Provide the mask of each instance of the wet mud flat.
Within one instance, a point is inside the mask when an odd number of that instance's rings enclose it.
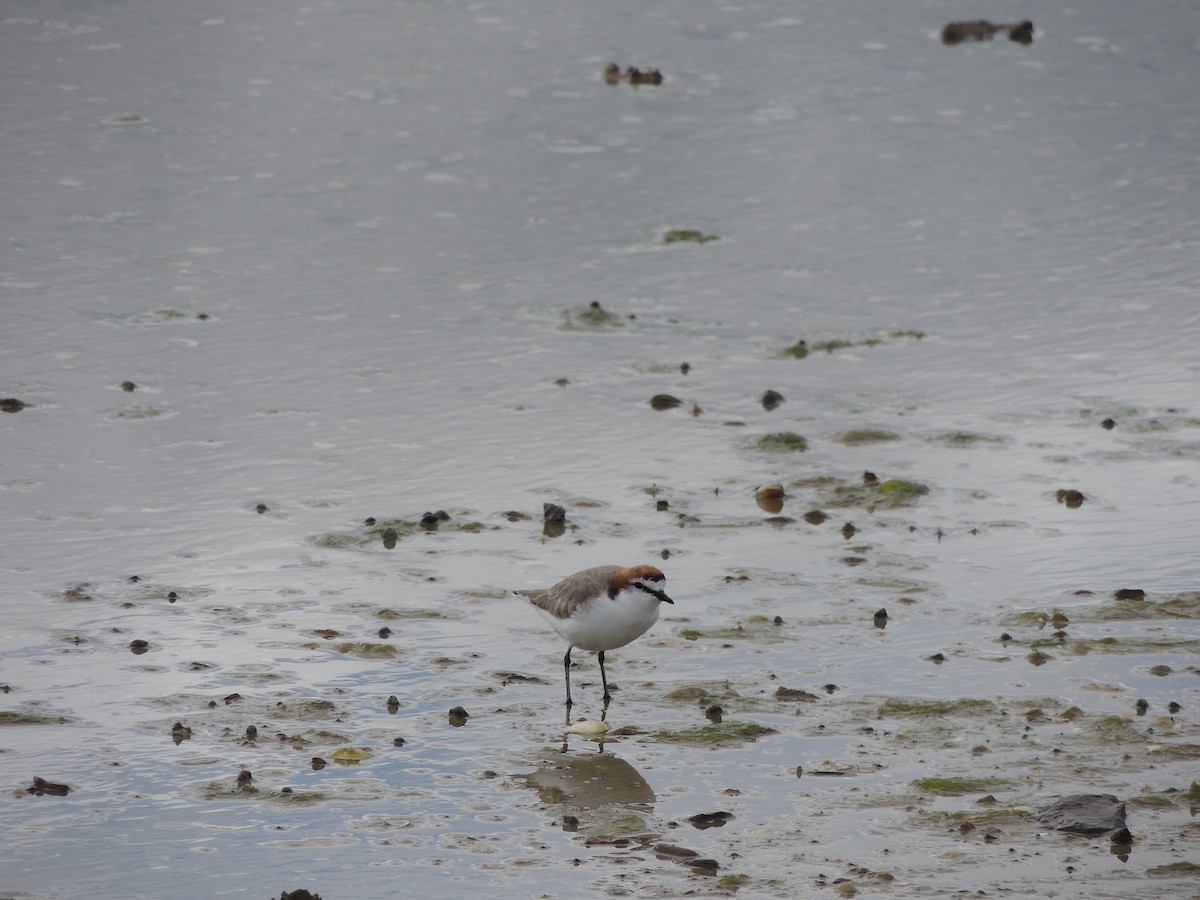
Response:
[[[685,896],[1188,896],[1197,877],[1200,733],[1196,379],[1194,109],[1190,45],[1154,37],[1140,8],[1025,9],[1038,30],[977,20],[945,46],[944,18],[871,3],[707,9],[673,2],[632,12],[571,3],[292,9],[273,5],[155,10],[135,2],[0,21],[15,78],[6,121],[18,161],[5,200],[14,225],[0,278],[15,300],[2,401],[6,627],[0,635],[0,767],[5,771],[3,896],[395,896]],[[514,593],[604,563],[661,567],[676,603],[648,634],[605,659],[614,698],[605,709],[595,657],[576,651],[571,713],[562,707],[563,644]]]

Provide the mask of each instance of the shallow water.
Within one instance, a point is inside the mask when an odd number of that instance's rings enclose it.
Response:
[[[31,405],[2,419],[5,601],[0,711],[43,718],[0,727],[8,832],[0,886],[5,895],[158,897],[192,893],[264,897],[303,886],[324,896],[393,896],[397,883],[444,896],[489,888],[501,896],[810,895],[848,878],[862,895],[945,896],[954,891],[1124,898],[1133,884],[1184,897],[1196,834],[1188,790],[1200,746],[1198,424],[1196,11],[1186,4],[997,7],[994,20],[1034,19],[1036,42],[942,46],[938,30],[961,9],[855,3],[610,7],[579,3],[237,5],[56,3],[11,7],[0,22],[6,238],[0,257],[8,339],[0,344],[0,393]],[[602,745],[562,734],[561,644],[511,593],[604,562],[660,564],[677,603],[647,637],[610,655],[615,736]],[[1041,831],[1025,811],[1079,791],[1113,792],[1129,804],[1133,849]],[[673,739],[713,705],[775,733],[715,746]],[[599,715],[596,663],[577,652],[575,717]],[[929,487],[905,506],[860,485],[863,470]],[[663,70],[660,88],[603,83],[608,61]],[[961,795],[936,795],[915,782],[933,775],[995,780]],[[754,505],[753,487],[777,480],[789,492],[780,522]],[[806,452],[759,452],[755,439],[786,430],[807,438]],[[567,507],[569,531],[544,537],[542,503]],[[987,700],[929,716],[893,701]],[[33,775],[71,785],[68,797],[26,795]],[[686,847],[719,866],[698,872],[658,846]],[[717,236],[704,244],[663,241],[673,227]],[[394,550],[362,523],[397,519]],[[734,818],[701,831],[687,817],[720,809]],[[452,518],[430,534],[410,524],[437,508]],[[846,444],[853,429],[889,431],[895,439]],[[330,756],[345,745],[372,751],[352,766]],[[660,413],[647,402],[661,392],[685,403]],[[1083,492],[1079,509],[1055,501],[1059,488]],[[1112,600],[1118,588],[1144,588],[1146,601]],[[590,326],[592,300],[619,318]],[[776,698],[779,687],[812,692],[810,702]],[[758,403],[767,388],[786,398],[773,412]],[[252,770],[255,792],[234,787],[239,769]],[[1004,815],[980,816],[989,792]],[[780,352],[804,338],[805,359]]]

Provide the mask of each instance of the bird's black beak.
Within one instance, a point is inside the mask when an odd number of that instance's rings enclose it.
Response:
[[[656,591],[655,596],[662,602],[668,603],[674,605],[674,601],[663,592],[661,591]]]

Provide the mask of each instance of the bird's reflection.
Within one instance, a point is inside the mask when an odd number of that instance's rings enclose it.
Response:
[[[622,806],[644,813],[652,811],[656,797],[650,786],[634,766],[611,753],[568,751],[548,754],[537,762],[536,772],[515,777],[535,791],[543,802],[575,811],[588,811],[607,806]]]

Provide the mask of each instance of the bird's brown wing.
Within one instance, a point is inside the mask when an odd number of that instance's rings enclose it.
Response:
[[[514,592],[525,597],[534,605],[556,618],[567,618],[579,606],[590,602],[606,593],[613,574],[622,567],[616,566],[599,566],[579,572],[547,589],[523,590]]]

